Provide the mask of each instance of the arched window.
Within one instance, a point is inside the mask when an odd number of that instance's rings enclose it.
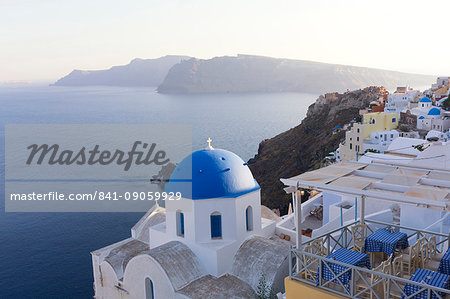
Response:
[[[253,216],[252,207],[250,206],[248,206],[246,210],[246,230],[248,231],[252,231],[253,229]]]
[[[153,284],[152,280],[148,277],[145,280],[145,298],[148,299],[154,299],[154,291]]]
[[[215,212],[210,215],[211,236],[212,239],[222,238],[222,228],[221,215],[219,212]]]
[[[183,237],[184,237],[184,213],[179,210],[176,213],[176,231],[178,236]]]

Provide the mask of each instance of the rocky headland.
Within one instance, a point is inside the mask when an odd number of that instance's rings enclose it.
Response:
[[[106,70],[74,70],[66,76],[60,79],[53,84],[55,86],[93,86],[97,85],[110,86],[136,86],[140,87],[153,86],[157,86],[162,83],[167,73],[172,66],[182,61],[191,58],[187,56],[182,56],[169,55],[154,59],[141,59],[137,58],[132,60],[128,65],[114,66]]]
[[[384,86],[390,90],[407,82],[413,86],[421,86],[428,85],[435,80],[435,76],[418,75],[378,69],[315,62],[311,61],[284,59],[247,55],[232,56],[218,57],[210,59],[198,59],[194,58],[180,62],[172,67],[158,89],[159,93],[178,93],[182,94],[209,93],[256,92],[288,92],[323,93],[333,91],[343,92],[348,89],[352,90],[370,86]]]
[[[320,166],[328,153],[335,150],[344,139],[345,131],[337,132],[332,129],[337,126],[343,126],[359,116],[359,110],[368,107],[370,102],[378,98],[383,89],[379,87],[369,87],[362,89],[344,93],[329,93],[322,95],[308,108],[307,115],[299,125],[272,138],[260,142],[257,155],[247,162],[255,178],[261,186],[262,198],[262,204],[271,208],[279,208],[286,213],[291,198],[283,190],[283,185],[279,179],[291,177]]]

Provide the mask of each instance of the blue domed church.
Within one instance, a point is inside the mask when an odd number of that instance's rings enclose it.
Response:
[[[432,101],[427,97],[423,97],[419,102],[417,107],[411,109],[411,113],[417,116],[417,129],[422,130],[426,130],[428,131],[436,128],[436,123],[439,123],[439,126],[442,126],[441,121],[437,120],[441,118],[441,109],[433,105]]]
[[[226,150],[213,148],[209,139],[206,149],[195,151],[178,164],[165,187],[167,192],[181,192],[181,200],[165,201],[165,208],[154,205],[131,230],[131,237],[120,242],[92,252],[95,294],[97,298],[253,298],[262,275],[275,292],[284,291],[283,279],[288,275],[288,261],[289,243],[275,235],[277,224],[281,219],[260,203],[260,188],[246,163],[238,155]]]

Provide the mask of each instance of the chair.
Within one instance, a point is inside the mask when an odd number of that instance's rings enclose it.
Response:
[[[381,298],[381,299],[385,298],[386,291],[385,293],[384,288],[385,290],[386,286],[385,282],[382,282],[373,287],[373,289],[370,293],[370,299],[377,298]],[[371,276],[370,282],[372,286],[379,281],[383,279],[383,277],[372,273]],[[384,273],[383,269],[384,270],[386,270],[386,266],[382,263],[377,267],[372,270],[374,271]],[[376,294],[373,293],[375,292]]]
[[[369,296],[367,296],[367,293],[359,294],[359,298],[371,298],[369,299],[378,298],[387,298],[386,293],[387,287],[386,280],[383,281],[374,286],[373,285],[380,281],[384,279],[382,276],[372,273],[370,276],[369,283],[373,286],[370,292]],[[384,261],[377,267],[372,269],[373,271],[382,273],[387,274],[391,274],[391,265],[388,261]],[[361,280],[356,283],[356,292],[359,292],[367,288],[367,284],[364,284],[362,280]]]
[[[388,298],[401,299],[402,294],[402,290],[391,287],[389,294],[387,294],[387,285],[386,280],[382,282],[384,292],[380,298]],[[393,256],[392,254],[390,258],[390,259],[381,263],[382,272],[385,274],[391,275],[395,275],[397,273],[393,271],[395,271],[399,271],[399,270],[396,266],[395,270],[394,269],[395,258],[391,265],[390,261],[392,260]],[[397,260],[397,264],[400,265],[400,269],[401,269],[399,274],[401,275],[403,269],[402,268],[401,256],[400,256],[396,258]]]
[[[429,254],[428,256],[429,260],[433,260],[437,253],[437,249],[436,236],[435,237],[434,235],[430,237],[428,241],[428,246]]]
[[[368,286],[362,279],[358,279],[355,283],[355,294],[356,294],[362,291],[368,287]],[[369,284],[370,285],[372,285],[381,279],[381,277],[377,275],[372,273],[369,277],[365,277]],[[374,292],[372,290],[368,290],[362,294],[358,294],[358,298],[376,298],[372,292]],[[381,289],[381,285],[378,285],[373,288],[378,296],[379,296],[379,298],[383,298],[384,297],[380,297],[381,293],[382,287]],[[378,272],[382,272],[383,265],[381,263],[378,267],[371,269],[374,271]]]
[[[402,264],[403,257],[402,255],[398,255],[400,256],[395,257],[392,263],[392,275],[399,277],[402,277],[403,273],[403,262]]]
[[[387,293],[387,286],[386,282],[384,282],[383,287],[385,297],[391,299],[401,299],[402,297],[402,289],[398,286],[391,283],[391,286],[389,292],[389,296]],[[390,274],[395,276],[402,277],[403,267],[402,260],[402,256],[398,256],[400,257],[395,258],[392,265],[392,270]]]
[[[422,238],[418,238],[417,242],[421,243],[420,244],[420,249],[421,249],[423,245],[428,243],[428,242],[425,236],[420,237]],[[420,254],[419,255],[420,257]]]
[[[422,237],[418,239],[418,241],[420,244],[424,244],[426,241],[427,243],[426,238],[427,237],[423,236]]]
[[[415,244],[405,249],[402,255],[402,259],[403,269],[407,268],[407,272],[408,276],[411,276],[412,274],[416,269],[418,264],[418,260],[420,247],[420,243],[417,241]]]
[[[427,243],[426,241],[421,243],[419,253],[419,263],[421,268],[425,268],[425,265],[429,262],[428,257],[429,256],[428,251],[428,241]]]
[[[428,243],[429,253],[429,258],[430,260],[439,261],[441,260],[444,254],[442,254],[438,253],[437,248],[436,236],[431,236],[429,239]]]
[[[320,256],[324,256],[324,257],[328,255],[327,248],[325,248],[323,239],[314,239],[310,244],[310,245],[312,248],[312,253]]]
[[[305,269],[304,270],[305,279],[308,280],[315,282],[316,281],[317,273],[319,265],[318,260],[311,256],[303,254],[303,261]],[[308,253],[315,254],[314,251],[313,247],[310,245],[306,245],[303,249],[304,251]]]
[[[323,220],[323,205],[320,205],[320,206],[311,211],[310,210],[310,215],[315,217],[315,218],[319,220]]]
[[[352,236],[353,242],[353,250],[360,252],[363,252],[364,245],[366,236],[367,236],[367,225],[365,224],[359,224],[351,227]]]
[[[427,266],[426,268],[433,271],[437,271],[438,267],[439,267],[440,261],[443,255],[438,253],[437,250],[436,236],[431,236],[428,241],[427,245],[428,249],[428,260],[426,264]]]
[[[389,261],[390,260],[387,260],[381,263],[382,267],[382,273],[389,274],[390,276],[391,272],[391,265]]]
[[[389,265],[390,269],[390,273],[388,274],[392,274],[393,272],[393,266],[394,254],[395,253],[391,254],[385,262]]]
[[[386,261],[387,262],[390,264],[392,264],[392,263],[394,259],[394,254],[391,254]]]

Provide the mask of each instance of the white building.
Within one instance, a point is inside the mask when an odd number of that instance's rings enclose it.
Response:
[[[431,130],[437,130],[435,131],[445,132],[449,130],[450,128],[450,116],[444,116],[440,118],[435,118],[431,119]]]
[[[450,77],[445,77],[446,76],[442,77],[438,77],[436,81],[436,83],[432,84],[431,89],[432,91],[437,90],[442,87],[445,86],[449,85],[449,79]]]
[[[393,140],[399,137],[399,132],[396,130],[390,130],[388,131],[382,131],[372,132],[370,135],[369,139],[364,141],[363,144],[363,151],[365,152],[368,150],[373,150],[382,153],[386,150]]]
[[[420,116],[424,116],[428,114],[429,110],[433,108],[432,101],[427,97],[423,97],[419,102],[417,107],[411,109],[411,113],[414,115]]]
[[[399,131],[398,134],[399,132],[399,137],[414,138],[418,139],[420,138],[420,134],[416,131],[406,131],[408,132]]]
[[[418,107],[411,109],[411,113],[417,116],[417,129],[422,130],[429,130],[433,129],[433,120],[434,120],[435,129],[437,125],[444,127],[441,121],[436,121],[442,118],[442,113],[441,109],[432,105],[432,101],[427,97],[423,97],[419,102]]]
[[[194,152],[183,160],[175,169],[166,188],[166,192],[181,192],[182,196],[181,200],[165,201],[166,207],[154,206],[132,229],[132,236],[120,242],[92,252],[95,298],[241,298],[252,297],[263,274],[268,285],[273,287],[275,292],[283,291],[284,287],[283,281],[288,272],[288,262],[289,241],[281,240],[276,234],[278,217],[260,204],[260,187],[253,177],[246,163],[234,153],[220,149],[214,149],[209,145],[206,149]]]
[[[450,192],[448,188],[450,181],[450,142],[430,142],[426,140],[399,137],[393,141],[385,153],[367,153],[356,162],[342,162],[290,178],[280,180],[287,186],[294,186],[298,183],[307,186],[318,186],[318,190],[322,191],[313,198],[302,204],[299,210],[303,220],[317,203],[323,206],[323,225],[312,231],[312,238],[320,236],[360,217],[361,213],[361,197],[345,195],[343,189],[348,188],[375,194],[385,194],[387,198],[408,195],[441,205],[450,207]],[[448,234],[450,223],[441,221],[445,215],[440,212],[422,207],[407,205],[400,205],[400,210],[394,211],[393,202],[371,199],[368,195],[364,205],[365,214],[368,219],[372,219],[393,222],[395,217],[399,217],[397,224],[405,226]],[[302,237],[303,242],[310,238]]]
[[[406,86],[407,87],[397,88],[396,92],[389,94],[386,102],[384,112],[394,112],[399,113],[407,109],[410,103],[415,101],[416,97],[420,94],[420,90],[413,90]]]
[[[334,151],[329,153],[326,157],[326,159],[327,159],[334,162],[340,162],[340,149],[338,148]]]
[[[431,138],[437,138],[441,141],[444,142],[448,141],[448,135],[446,133],[439,131],[434,130],[430,130],[427,134],[425,138],[427,140]]]

